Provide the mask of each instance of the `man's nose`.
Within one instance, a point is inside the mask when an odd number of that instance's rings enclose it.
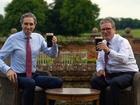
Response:
[[[27,28],[30,28],[32,26],[29,24],[27,24]]]
[[[107,30],[102,30],[102,33],[107,33]]]

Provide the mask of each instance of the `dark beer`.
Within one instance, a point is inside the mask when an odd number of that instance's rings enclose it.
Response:
[[[101,49],[98,49],[96,46],[103,41],[103,37],[95,37],[95,43],[96,51],[101,51]]]
[[[52,44],[53,33],[46,33],[47,39],[47,47],[52,47],[53,43]]]

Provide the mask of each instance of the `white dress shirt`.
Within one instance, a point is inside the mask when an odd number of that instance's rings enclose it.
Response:
[[[124,38],[118,34],[115,34],[111,41],[109,41],[110,45],[109,43],[110,52],[108,56],[108,61],[106,65],[106,69],[109,73],[124,72],[138,72],[138,70],[139,70],[137,65],[136,62],[131,46],[128,41],[128,40]],[[98,71],[100,70],[104,70],[105,68],[105,63],[104,54],[105,54],[103,50],[98,52],[98,58],[96,66],[96,70]],[[105,40],[102,42],[107,43]]]

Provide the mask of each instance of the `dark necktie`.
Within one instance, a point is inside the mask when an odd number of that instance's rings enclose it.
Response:
[[[108,54],[106,52],[104,57],[105,61],[105,69],[108,62]],[[107,42],[107,46],[111,45],[109,44],[111,43]]]
[[[30,34],[27,34],[27,38],[26,47],[26,76],[30,78],[32,77],[32,55],[30,43]]]

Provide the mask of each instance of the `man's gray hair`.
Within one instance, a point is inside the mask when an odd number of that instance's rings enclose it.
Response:
[[[20,23],[22,24],[23,23],[23,19],[27,17],[32,17],[34,19],[34,23],[37,24],[37,20],[35,15],[33,13],[29,12],[24,14],[23,14],[20,19]]]
[[[112,27],[115,28],[115,23],[112,18],[108,17],[105,18],[100,21],[100,26],[105,23],[111,23]]]

